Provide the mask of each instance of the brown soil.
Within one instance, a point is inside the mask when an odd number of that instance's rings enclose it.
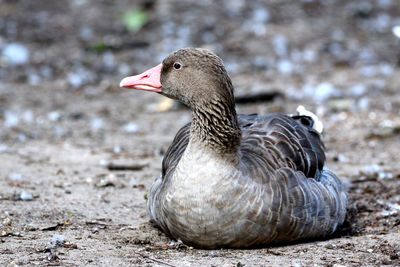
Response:
[[[374,1],[274,1],[242,1],[234,1],[226,6],[220,1],[91,1],[0,1],[0,51],[9,43],[18,42],[29,48],[30,61],[20,66],[12,66],[3,58],[0,64],[0,266],[294,266],[400,266],[400,111],[398,54],[400,48],[391,32],[391,26],[400,21],[399,5],[379,5]],[[299,103],[318,113],[324,123],[328,165],[348,184],[351,201],[347,222],[332,239],[275,247],[240,250],[198,250],[171,240],[149,223],[145,208],[147,190],[160,171],[162,157],[177,130],[190,120],[190,112],[181,106],[165,109],[165,99],[161,96],[143,92],[122,90],[117,87],[119,80],[129,73],[135,73],[156,64],[170,51],[188,45],[207,47],[214,50],[225,60],[239,95],[278,91],[284,96],[271,101],[237,105],[240,113],[294,112]],[[125,9],[140,7],[150,15],[149,22],[136,33],[128,32],[120,18]],[[314,53],[315,60],[296,61],[294,53],[308,49]],[[288,52],[281,51],[272,41],[278,35],[286,37]],[[327,96],[321,86],[332,86],[333,93]],[[288,59],[292,65],[290,72],[282,61]],[[386,28],[382,21],[385,15],[390,19]],[[255,14],[265,6],[269,13]],[[310,93],[304,84],[313,87]],[[364,88],[357,91],[355,85]]]

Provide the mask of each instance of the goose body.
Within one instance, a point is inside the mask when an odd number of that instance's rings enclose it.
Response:
[[[309,116],[290,116],[282,114],[256,115],[237,115],[234,106],[233,87],[220,58],[204,49],[186,48],[173,53],[164,60],[162,64],[140,75],[125,78],[121,83],[121,87],[153,91],[181,101],[192,109],[194,119],[179,131],[165,155],[162,165],[162,173],[155,181],[150,190],[147,207],[150,218],[167,234],[189,245],[204,248],[232,247],[239,248],[330,236],[345,220],[347,204],[347,196],[342,184],[335,174],[325,167],[324,147],[319,134],[313,127],[315,120]]]

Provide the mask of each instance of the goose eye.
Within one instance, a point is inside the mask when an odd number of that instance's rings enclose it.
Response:
[[[182,68],[182,64],[178,62],[175,62],[173,65],[174,69],[178,70]]]

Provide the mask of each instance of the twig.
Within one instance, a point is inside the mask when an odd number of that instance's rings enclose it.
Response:
[[[148,163],[136,163],[126,164],[112,163],[112,162],[107,165],[107,169],[110,171],[128,171],[126,170],[133,171],[137,171],[141,170],[149,165]]]
[[[273,92],[265,92],[257,93],[253,94],[239,95],[235,97],[235,103],[242,104],[250,103],[265,102],[273,101],[274,99],[279,97],[283,97],[283,94],[279,92],[275,91],[271,91]]]
[[[110,224],[102,222],[95,220],[91,221],[85,221],[85,224],[88,225],[98,225],[105,226],[109,226]]]
[[[156,259],[146,255],[144,255],[138,252],[133,252],[136,254],[142,257],[143,258],[145,258],[157,263],[163,264],[167,266],[175,267],[175,265],[172,265],[166,262]]]
[[[377,178],[375,177],[369,177],[371,178],[357,179],[351,180],[351,183],[357,183],[372,182],[378,182]]]
[[[265,92],[248,94],[244,94],[235,96],[235,103],[238,104],[258,103],[261,102],[271,102],[280,97],[284,98],[284,94],[278,91],[272,91],[268,92]],[[174,106],[172,106],[176,109],[187,109],[187,107],[181,103],[179,102],[173,102]],[[169,107],[159,110],[163,111],[171,109],[171,107],[167,106]]]

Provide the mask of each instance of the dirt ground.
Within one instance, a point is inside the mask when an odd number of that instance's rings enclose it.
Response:
[[[0,0],[0,266],[400,266],[400,68],[400,42],[392,33],[392,27],[400,24],[400,6],[397,0],[361,1],[231,1],[227,4],[222,1],[89,1],[83,0],[65,1],[10,1]],[[279,96],[272,99],[236,105],[239,113],[293,112],[301,104],[316,112],[324,122],[328,164],[347,184],[351,201],[347,222],[337,234],[328,240],[244,250],[201,250],[191,248],[170,239],[149,223],[145,208],[147,190],[160,171],[162,157],[177,130],[190,120],[190,111],[178,105],[169,105],[161,95],[118,89],[119,80],[127,75],[136,73],[156,64],[171,51],[187,46],[199,46],[211,49],[223,58],[235,85],[237,96],[268,94]],[[147,16],[136,29],[129,31],[122,18],[130,10],[138,10]]]

